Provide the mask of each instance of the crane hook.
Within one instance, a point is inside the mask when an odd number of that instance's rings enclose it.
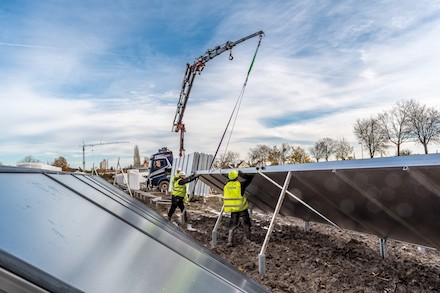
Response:
[[[232,51],[230,51],[229,57],[230,58],[228,59],[232,61],[234,57],[232,55]]]

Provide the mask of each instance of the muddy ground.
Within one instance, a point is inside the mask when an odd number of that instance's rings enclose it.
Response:
[[[388,256],[385,260],[381,258],[379,250],[379,239],[375,236],[340,230],[332,226],[315,223],[310,223],[310,232],[304,232],[304,221],[290,217],[279,217],[266,251],[266,274],[260,275],[258,265],[258,258],[272,215],[263,213],[255,209],[252,214],[252,237],[250,241],[244,238],[242,227],[237,228],[234,247],[226,247],[228,217],[223,216],[218,232],[218,244],[213,248],[211,244],[211,233],[221,207],[221,201],[217,197],[206,200],[198,200],[189,204],[189,222],[191,229],[186,226],[179,225],[192,237],[219,255],[272,292],[440,292],[440,252],[429,248],[422,254],[415,245],[387,240]],[[169,205],[157,205],[146,200],[147,205],[165,215]],[[178,209],[171,220],[178,226],[180,213]]]

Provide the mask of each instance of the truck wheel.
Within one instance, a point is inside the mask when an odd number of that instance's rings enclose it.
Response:
[[[163,181],[161,182],[160,182],[158,187],[160,191],[165,193],[167,192],[169,187],[169,183],[167,181]]]

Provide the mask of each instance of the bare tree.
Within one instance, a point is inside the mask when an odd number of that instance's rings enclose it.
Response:
[[[263,163],[264,165],[268,160],[270,155],[271,149],[269,146],[265,145],[258,145],[254,148],[249,149],[248,158],[249,156],[250,165],[254,166],[259,162]]]
[[[418,142],[422,144],[424,148],[425,154],[428,154],[428,144],[432,141],[436,142],[440,141],[440,112],[432,107],[427,107],[426,105],[422,105],[415,101],[412,101],[410,109],[409,123],[412,135],[417,138]]]
[[[53,161],[52,166],[60,167],[62,170],[63,171],[67,171],[69,170],[69,166],[66,159],[62,156],[60,156]]]
[[[415,102],[414,100],[402,100],[397,102],[395,106],[389,111],[385,111],[378,115],[378,119],[384,129],[385,134],[386,134],[389,141],[395,145],[397,149],[396,152],[397,156],[401,156],[401,144],[412,138],[409,122],[410,110]]]
[[[357,119],[354,125],[354,133],[357,138],[359,142],[367,148],[369,152],[370,158],[372,158],[378,153],[383,155],[388,147],[387,142],[388,142],[388,138],[385,132],[378,119],[378,118],[371,117],[367,119]]]
[[[354,148],[350,145],[346,139],[342,137],[337,141],[336,141],[334,149],[336,158],[337,159],[345,160],[348,159],[353,152]]]
[[[235,168],[238,162],[240,155],[239,153],[230,151],[228,151],[215,160],[214,166],[217,168]]]
[[[268,159],[272,166],[273,165],[283,165],[286,161],[290,151],[292,147],[286,143],[282,143],[281,147],[274,146],[271,150]]]
[[[327,137],[317,141],[318,147],[319,149],[326,161],[328,161],[330,156],[334,154],[335,153],[335,149],[336,141],[333,139]]]
[[[318,163],[319,161],[319,160],[325,157],[325,155],[323,151],[323,147],[322,149],[321,144],[319,141],[315,143],[314,146],[309,148],[310,154],[315,158]]]
[[[21,163],[41,163],[41,161],[37,159],[30,155],[27,156],[23,159],[20,161],[18,162]]]

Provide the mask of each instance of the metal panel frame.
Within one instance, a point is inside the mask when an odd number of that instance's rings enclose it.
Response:
[[[346,229],[378,236],[381,241],[381,255],[386,258],[386,239],[392,239],[439,249],[440,245],[440,237],[436,225],[440,209],[440,154],[423,155],[315,163],[273,166],[263,168],[240,168],[241,172],[255,176],[246,191],[248,201],[263,211],[300,218],[307,222],[312,221],[319,222]],[[231,169],[207,170],[198,172],[202,181],[220,192],[228,181],[226,175]],[[283,187],[283,180],[289,172],[293,175],[286,191],[289,196],[284,198],[280,207],[276,204],[280,199],[279,189]]]
[[[75,229],[62,230],[63,224],[59,222],[60,214],[54,209],[47,207],[47,213],[42,214],[46,203],[54,200],[54,208],[69,201],[63,200],[81,197],[81,203],[85,199],[91,207],[100,211],[96,215],[98,221],[101,215],[105,214],[108,219],[113,218],[118,222],[117,226],[112,225],[112,229],[123,227],[132,234],[135,233],[138,240],[149,238],[156,248],[150,246],[144,248],[156,251],[168,251],[173,255],[178,255],[175,263],[168,263],[162,258],[163,267],[150,267],[148,271],[155,269],[170,272],[163,277],[170,277],[179,272],[180,276],[185,277],[185,284],[191,288],[204,292],[208,290],[205,285],[209,284],[211,292],[222,291],[244,292],[248,291],[257,292],[267,292],[265,289],[221,258],[183,232],[178,228],[158,214],[97,176],[72,173],[45,172],[30,170],[21,170],[4,168],[0,168],[0,176],[8,172],[7,176],[20,176],[25,177],[16,182],[26,181],[26,187],[15,185],[12,181],[10,186],[3,185],[5,192],[0,197],[0,201],[9,200],[9,204],[13,204],[14,200],[21,199],[19,209],[24,200],[32,199],[25,213],[33,213],[31,217],[40,218],[37,223],[49,225],[44,230],[49,232],[41,235],[35,242],[25,242],[18,248],[13,248],[24,258],[19,260],[26,263],[26,256],[30,252],[20,253],[31,248],[39,258],[33,260],[34,265],[45,257],[44,252],[39,252],[38,248],[43,243],[57,243],[57,248],[49,258],[56,259],[57,263],[63,260],[59,254],[63,248],[76,250],[71,233],[79,230],[78,221],[74,221]],[[116,233],[113,231],[98,231],[95,243],[100,243],[99,239],[107,233]],[[153,281],[157,276],[146,274],[144,282],[152,281],[150,285],[158,281]],[[93,274],[81,277],[82,283],[90,277],[90,282],[95,282]],[[199,271],[188,279],[188,273],[193,271],[188,265]],[[133,265],[138,261],[137,257],[128,262],[124,261],[126,265]],[[4,219],[9,222],[15,218],[13,212]],[[51,274],[46,270],[47,282],[52,283]],[[7,239],[0,236],[0,250]],[[79,207],[76,202],[74,206],[68,206],[73,211]],[[124,257],[129,259],[136,256],[124,253]],[[25,271],[19,276],[26,278],[29,271]],[[51,267],[51,261],[43,265],[46,269]],[[69,245],[62,246],[61,241],[70,241]],[[93,257],[93,247],[86,253]],[[66,279],[57,277],[63,282],[70,286]],[[33,222],[28,222],[29,229],[33,229]],[[8,261],[1,267],[6,267],[12,264]],[[12,196],[15,191],[20,193],[18,197]],[[92,257],[95,263],[102,258]],[[100,251],[105,250],[106,246],[100,245]],[[116,259],[124,260],[116,254],[113,263]],[[85,271],[89,263],[83,263]],[[107,263],[106,268],[112,267],[111,263]],[[58,271],[57,276],[63,276],[63,273]],[[35,284],[43,284],[40,279]],[[4,185],[6,177],[1,178]],[[46,187],[44,182],[51,182]],[[12,247],[9,242],[5,247]],[[85,239],[83,234],[79,239]],[[81,243],[82,249],[87,249]],[[64,252],[66,256],[72,253]],[[43,239],[48,236],[52,239]],[[52,224],[55,229],[51,231]],[[27,239],[34,236],[26,236]],[[14,232],[10,229],[9,234]],[[122,251],[127,248],[121,247]],[[38,209],[33,208],[38,205]],[[121,276],[126,272],[121,272]]]

